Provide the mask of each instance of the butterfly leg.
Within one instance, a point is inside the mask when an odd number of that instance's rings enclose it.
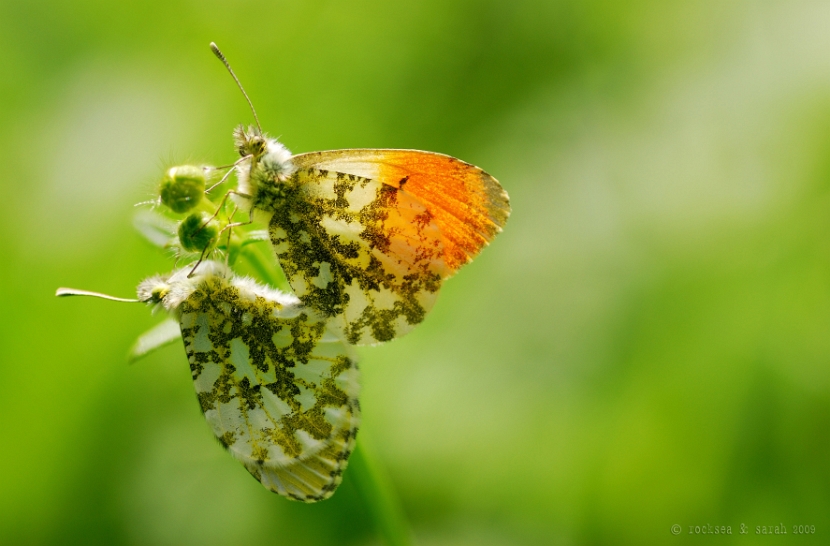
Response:
[[[195,271],[202,262],[204,259],[210,247],[210,245],[208,245],[202,252],[199,259],[189,273],[188,272],[187,278],[191,278]]]
[[[244,222],[232,222],[233,217],[238,209],[236,205],[230,216],[231,222],[224,226],[216,236],[217,240],[221,237],[223,232],[228,231],[227,240],[228,238],[226,262],[230,254],[231,234],[231,228],[239,226],[248,225],[254,222],[254,209],[250,208],[248,221]],[[230,190],[225,194],[216,211],[196,232],[197,233],[206,227],[220,212],[224,207],[229,196],[233,194],[246,198],[251,198],[251,196],[234,190]],[[190,278],[201,263],[205,258],[211,246],[208,244],[202,252],[199,259],[186,277]]]
[[[228,230],[227,236],[226,249],[227,249],[225,259],[225,265],[229,267],[229,262],[231,251],[231,237],[232,231]],[[228,219],[232,222],[235,215],[239,207],[235,206]]]
[[[227,200],[230,195],[234,194],[247,199],[251,199],[252,196],[233,190],[229,190],[225,195],[214,213],[210,218],[208,218],[196,232],[197,233],[206,227],[211,221],[215,219],[224,207]],[[251,209],[251,222],[247,222],[252,224],[253,213],[253,209]],[[224,227],[223,230],[230,226],[230,225]]]
[[[249,213],[249,217],[248,221],[244,222],[233,222],[226,225],[220,231],[217,236],[217,240],[221,236],[223,232],[227,231],[227,243],[226,266],[230,257],[231,240],[232,228],[234,227],[248,225],[253,223],[254,210],[252,208]],[[237,210],[236,207],[230,217],[232,221],[232,219]]]
[[[240,226],[249,225],[254,222],[254,210],[255,209],[251,208],[248,221],[244,222],[238,222],[230,223],[223,227],[219,234],[220,236],[223,231],[228,230],[231,228]]]
[[[229,169],[227,173],[224,174],[220,180],[205,190],[206,195],[210,191],[224,183],[233,171],[233,169],[239,164],[244,161],[252,158],[252,155],[249,154],[240,158],[232,164],[213,168],[213,170]]]

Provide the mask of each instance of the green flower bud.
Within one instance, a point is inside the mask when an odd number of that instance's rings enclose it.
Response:
[[[201,252],[215,243],[219,233],[219,229],[216,221],[211,219],[208,223],[210,216],[203,212],[198,212],[188,215],[181,223],[178,230],[179,240],[182,248],[188,251],[195,252]]]
[[[176,213],[183,213],[193,209],[200,203],[204,196],[206,181],[204,170],[200,167],[189,165],[171,167],[165,174],[160,185],[160,192],[161,201]]]

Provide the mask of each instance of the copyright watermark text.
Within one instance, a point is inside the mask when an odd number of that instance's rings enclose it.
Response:
[[[816,533],[816,526],[803,524],[787,525],[781,523],[770,525],[759,525],[753,526],[742,523],[736,526],[728,525],[715,525],[707,523],[706,524],[681,526],[680,524],[673,524],[670,529],[672,535],[688,534],[691,535],[731,535],[736,534],[745,535],[749,534],[760,535],[808,535]]]

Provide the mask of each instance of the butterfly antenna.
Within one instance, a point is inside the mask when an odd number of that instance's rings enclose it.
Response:
[[[235,74],[226,58],[215,43],[211,41],[210,46],[212,51],[216,56],[225,66],[237,84],[249,105],[260,133],[262,135],[262,129],[252,102],[245,91],[240,81]]]
[[[100,293],[90,291],[68,288],[58,288],[55,295],[59,297],[70,296],[87,296],[96,297],[113,301],[132,303],[140,303],[140,300],[115,297]]]

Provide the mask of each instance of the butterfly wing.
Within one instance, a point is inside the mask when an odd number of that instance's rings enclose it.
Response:
[[[510,213],[507,195],[495,179],[478,168],[443,154],[405,150],[341,150],[298,155],[292,158],[295,171],[274,204],[269,230],[276,253],[297,296],[307,305],[337,320],[347,341],[356,345],[382,342],[403,335],[417,325],[434,304],[442,281],[475,256],[501,229]]]
[[[510,214],[509,197],[496,179],[480,168],[445,154],[413,150],[385,149],[347,149],[307,153],[294,156],[291,162],[298,168],[314,168],[346,173],[376,180],[407,193],[424,205],[439,230],[443,253],[449,276],[470,260],[502,230]]]
[[[339,484],[353,446],[359,422],[358,370],[347,346],[326,329],[326,322],[296,302],[249,280],[211,275],[204,278],[179,306],[180,325],[199,403],[207,421],[218,440],[265,488],[290,498],[306,502],[314,502],[329,497]]]

